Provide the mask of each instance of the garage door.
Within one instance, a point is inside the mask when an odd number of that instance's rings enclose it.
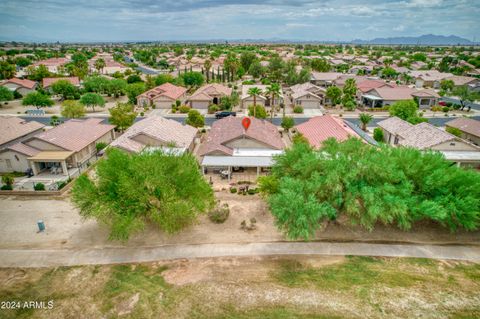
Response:
[[[308,109],[319,108],[319,102],[315,100],[303,100],[302,103],[303,108]]]
[[[156,101],[155,104],[156,104],[156,108],[163,109],[170,109],[172,104],[172,102],[170,101]]]

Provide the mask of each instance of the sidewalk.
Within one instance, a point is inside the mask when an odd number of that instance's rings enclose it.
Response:
[[[466,246],[407,245],[399,245],[355,243],[296,242],[272,242],[268,243],[228,244],[168,245],[153,247],[98,248],[84,249],[62,249],[54,250],[42,249],[34,250],[0,249],[0,267],[48,267],[99,264],[107,264],[141,262],[151,262],[161,260],[192,258],[201,258],[247,256],[287,255],[315,255],[340,256],[345,255],[368,256],[403,257],[438,259],[450,259],[480,262],[480,247]]]

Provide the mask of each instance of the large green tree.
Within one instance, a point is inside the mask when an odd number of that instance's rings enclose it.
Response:
[[[85,110],[85,106],[79,102],[74,100],[65,100],[62,104],[61,110],[61,114],[63,117],[70,118],[80,118],[84,117],[86,112]]]
[[[327,88],[326,92],[326,96],[331,102],[333,106],[334,106],[340,103],[342,94],[342,90],[336,86],[331,86]]]
[[[48,95],[43,94],[39,92],[31,92],[26,95],[22,100],[22,105],[27,106],[34,106],[38,109],[39,109],[43,107],[48,107],[53,105],[54,103],[50,98]]]
[[[357,139],[352,138],[342,143],[330,139],[324,142],[321,149],[315,150],[305,143],[296,143],[284,154],[277,157],[270,176],[260,178],[260,188],[265,195],[278,227],[285,232],[289,238],[299,238],[310,239],[322,226],[322,222],[335,220],[344,215],[353,223],[370,230],[378,223],[396,226],[404,230],[409,230],[416,221],[431,220],[452,230],[463,228],[469,230],[478,229],[480,222],[480,179],[477,171],[460,168],[445,160],[440,153],[431,151],[424,152],[411,148],[373,147]]]
[[[461,105],[461,110],[462,110],[466,107],[467,107],[469,112],[471,109],[471,105],[469,104],[476,101],[474,100],[480,99],[480,94],[477,92],[471,90],[466,86],[459,86],[452,90],[452,95],[456,96],[459,100]]]
[[[91,107],[93,111],[94,113],[95,111],[95,106],[103,107],[105,106],[105,102],[104,98],[100,95],[96,93],[86,93],[80,97],[80,103],[87,107]]]
[[[129,103],[117,103],[117,105],[109,110],[110,116],[109,121],[114,125],[116,125],[119,130],[123,131],[129,127],[134,123],[137,114],[134,110],[134,106]]]
[[[0,101],[8,101],[13,100],[14,96],[14,94],[7,88],[3,86],[0,86]]]
[[[400,118],[413,124],[417,124],[418,123],[428,121],[418,115],[418,106],[414,100],[405,100],[396,102],[389,107],[389,112],[391,116],[396,116]]]
[[[51,88],[54,94],[57,94],[61,96],[63,100],[72,99],[78,98],[79,95],[78,90],[72,83],[67,80],[63,79],[55,82],[51,85]]]
[[[96,177],[93,181],[86,175],[80,176],[73,187],[72,194],[73,203],[80,209],[80,215],[86,218],[92,218],[110,227],[110,239],[117,240],[128,240],[130,236],[143,230],[147,224],[153,224],[166,233],[175,233],[195,222],[198,216],[212,207],[214,202],[213,191],[200,173],[196,159],[189,153],[180,156],[165,154],[159,151],[136,154],[128,154],[116,149],[109,149],[107,158],[99,162],[96,169]]]

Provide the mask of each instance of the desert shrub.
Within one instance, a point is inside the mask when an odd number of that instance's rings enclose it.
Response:
[[[44,191],[45,189],[45,185],[42,183],[36,183],[34,186],[34,190],[37,191]]]
[[[13,186],[11,185],[3,185],[0,189],[1,190],[13,190]]]
[[[384,133],[382,129],[378,127],[376,127],[375,129],[374,127],[373,136],[374,140],[378,142],[383,142],[384,138]]]
[[[446,131],[449,133],[458,137],[461,137],[462,133],[463,132],[459,129],[454,127],[448,127],[447,126]]]
[[[446,106],[442,108],[442,111],[446,113],[450,110],[449,107]]]
[[[304,110],[302,106],[298,105],[296,105],[293,110],[294,113],[299,113],[297,114],[302,113],[303,113]]]
[[[104,149],[108,144],[104,142],[99,142],[96,144],[96,148],[97,152],[98,152]]]
[[[4,175],[3,175],[1,179],[3,184],[7,185],[12,186],[14,182],[14,176],[11,174],[6,174]]]
[[[189,112],[191,108],[189,106],[185,105],[181,105],[178,109],[180,112],[181,113],[187,113]]]
[[[230,190],[231,193],[237,193],[237,188],[233,187],[231,187]]]
[[[222,206],[218,206],[212,210],[208,213],[208,216],[211,221],[218,224],[223,223],[226,221],[229,216],[230,210],[228,204],[224,203]]]

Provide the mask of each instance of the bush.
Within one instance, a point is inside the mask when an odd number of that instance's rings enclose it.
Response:
[[[378,142],[383,142],[384,138],[384,133],[382,129],[378,127],[375,127],[373,133],[373,138]]]
[[[45,189],[45,185],[42,183],[38,183],[34,184],[34,190],[37,191],[44,191]]]
[[[192,109],[188,106],[186,105],[182,105],[178,108],[180,112],[181,113],[185,114],[187,113]]]
[[[292,128],[295,124],[294,119],[291,117],[285,117],[282,119],[281,126],[281,127],[285,129],[285,131],[287,131]]]
[[[442,111],[446,113],[450,110],[449,107],[446,106],[442,108]]]
[[[221,207],[217,207],[208,213],[208,216],[211,221],[215,223],[220,224],[225,222],[229,216],[230,210],[228,204],[224,203]]]
[[[459,110],[461,107],[461,105],[459,104],[453,104],[452,106],[454,110]],[[448,107],[448,104],[447,105]]]
[[[448,127],[447,126],[446,131],[449,133],[458,137],[461,137],[462,133],[463,132],[459,129],[454,127]]]
[[[267,118],[267,113],[265,107],[261,106],[262,105],[257,105],[255,108],[255,117],[260,119],[264,119]],[[252,105],[251,104],[248,108],[249,117],[254,115],[254,106]]]
[[[11,185],[3,185],[0,189],[1,190],[13,190],[13,186]]]
[[[249,195],[253,195],[257,193],[257,190],[254,188],[250,189],[249,188],[248,193]]]
[[[294,113],[303,113],[304,110],[302,106],[298,105],[296,105],[293,110]]]
[[[60,181],[62,182],[57,182],[57,189],[60,190],[66,186],[68,182],[66,181]]]
[[[237,188],[233,187],[229,189],[231,190],[230,191],[232,194],[237,193]]]
[[[186,124],[190,125],[197,128],[202,127],[205,125],[205,119],[203,115],[201,115],[199,111],[193,109],[188,112],[187,120],[186,118]]]
[[[11,174],[5,174],[7,175],[3,175],[1,179],[3,184],[7,185],[12,186],[14,182],[14,176]]]
[[[104,142],[99,142],[96,144],[96,148],[97,152],[98,152],[104,149],[108,144]]]
[[[215,112],[219,111],[219,107],[217,105],[213,104],[209,106],[208,109],[208,113],[211,114],[215,113]]]

